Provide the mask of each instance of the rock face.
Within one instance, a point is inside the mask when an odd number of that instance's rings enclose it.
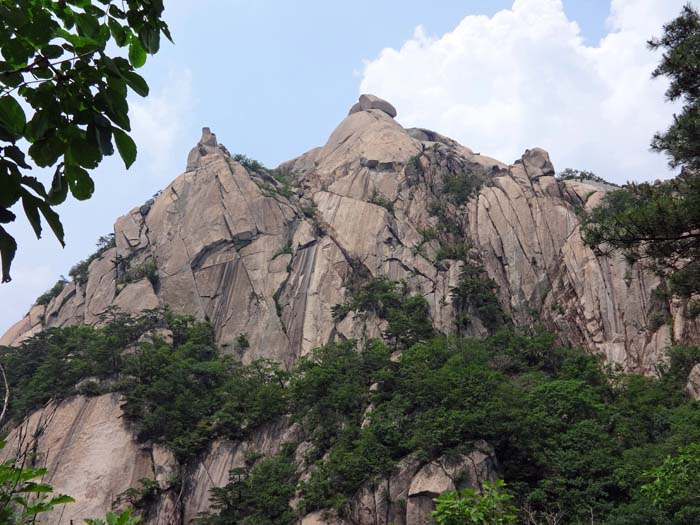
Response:
[[[139,445],[121,418],[120,400],[118,395],[105,395],[100,397],[86,398],[79,396],[57,406],[53,405],[33,414],[23,426],[13,431],[8,438],[4,454],[14,454],[20,444],[27,445],[35,438],[36,446],[28,449],[37,451],[31,460],[44,467],[50,472],[46,482],[51,484],[57,493],[69,494],[77,501],[42,516],[42,523],[60,524],[79,523],[86,517],[104,517],[105,511],[110,509],[113,501],[128,488],[140,486],[138,481],[143,478],[154,478],[155,471],[174,461],[169,454],[160,454],[151,448]],[[164,464],[156,463],[157,456]]]
[[[69,283],[46,307],[36,306],[0,339],[0,344],[17,344],[46,328],[96,322],[112,307],[130,314],[162,306],[212,322],[221,349],[247,362],[265,357],[290,365],[307,352],[336,338],[380,337],[382,320],[351,315],[335,323],[331,309],[345,300],[349,283],[359,274],[405,281],[411,291],[426,298],[434,328],[447,334],[457,330],[451,292],[465,263],[428,234],[447,226],[448,239],[480,263],[486,276],[498,284],[497,296],[503,309],[517,326],[540,322],[559,333],[563,343],[579,345],[630,371],[652,373],[670,343],[698,341],[700,328],[685,315],[686,305],[665,300],[664,282],[619,258],[597,256],[581,242],[577,209],[593,207],[609,189],[603,184],[558,180],[546,151],[532,148],[511,165],[481,155],[440,134],[424,129],[405,129],[395,121],[396,111],[388,102],[364,94],[324,144],[278,167],[295,183],[290,187],[245,158],[231,156],[207,127],[187,158],[186,170],[153,199],[122,216],[115,223],[116,246],[91,263],[85,284]],[[141,448],[119,418],[118,401],[112,395],[88,400],[77,398],[58,407],[41,439],[56,488],[76,496],[81,504],[71,507],[71,516],[101,515],[112,498],[145,476],[166,484],[168,460],[162,453]],[[444,458],[426,465],[407,457],[388,481],[388,501],[368,486],[356,497],[356,519],[361,523],[426,523],[433,495],[466,483],[475,487],[495,474],[496,460],[484,443],[454,465]],[[250,443],[217,443],[188,481],[189,492],[174,500],[162,499],[156,523],[168,523],[168,515],[188,520],[207,507],[208,489],[226,482],[227,469],[238,464],[245,449],[269,455],[292,437],[293,428],[283,424],[260,432]],[[69,480],[65,465],[51,465],[56,450],[83,474]],[[465,333],[484,336],[488,324],[476,317]],[[455,179],[474,185],[467,195],[450,194]],[[320,514],[304,517],[304,523],[327,523]],[[241,349],[235,341],[243,333],[251,344]]]

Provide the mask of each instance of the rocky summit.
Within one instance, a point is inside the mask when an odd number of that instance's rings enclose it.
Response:
[[[69,283],[47,305],[36,305],[0,339],[2,345],[17,345],[48,328],[101,323],[108,311],[133,314],[162,307],[211,322],[219,348],[247,363],[263,357],[290,367],[313,349],[337,340],[381,338],[387,322],[375,313],[338,312],[360,280],[380,277],[404,283],[407,290],[426,299],[432,326],[438,333],[483,336],[493,332],[493,311],[455,301],[453,292],[466,268],[488,283],[504,319],[516,326],[540,324],[557,334],[562,343],[583,348],[628,371],[652,374],[664,359],[663,350],[671,344],[697,342],[700,325],[685,315],[685,303],[668,297],[659,278],[622,258],[594,253],[580,239],[578,211],[595,206],[612,186],[593,181],[558,179],[546,151],[532,147],[511,165],[480,154],[435,131],[402,127],[395,119],[397,111],[389,102],[368,94],[362,96],[324,144],[270,170],[243,156],[230,154],[207,127],[187,158],[185,171],[153,199],[118,218],[114,226],[115,244],[90,262],[85,279]],[[77,501],[47,518],[47,523],[77,523],[82,517],[103,515],[113,498],[149,476],[160,485],[151,524],[185,523],[209,508],[209,489],[226,484],[229,470],[243,465],[248,454],[274,454],[286,443],[299,443],[298,428],[284,418],[261,429],[244,442],[216,441],[176,489],[170,490],[175,458],[164,448],[139,444],[122,420],[118,394],[91,397],[78,396],[32,416],[28,424],[49,421],[36,450],[46,452],[55,490],[72,495]],[[356,495],[354,523],[429,523],[433,496],[494,478],[498,462],[489,444],[481,441],[471,454],[425,462],[408,456],[382,485],[366,486]],[[330,522],[318,510],[302,519],[304,525]],[[302,458],[303,439],[295,454]],[[467,310],[471,322],[460,321]]]

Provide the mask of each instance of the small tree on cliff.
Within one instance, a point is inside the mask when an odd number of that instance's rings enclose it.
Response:
[[[651,144],[653,150],[667,154],[671,167],[681,167],[681,174],[673,180],[660,184],[628,184],[623,189],[607,194],[600,206],[583,218],[583,234],[585,242],[603,253],[620,251],[633,261],[641,260],[661,273],[671,276],[672,291],[685,296],[700,291],[700,14],[688,4],[678,17],[664,26],[662,38],[649,40],[649,47],[654,50],[660,49],[664,51],[661,62],[653,73],[653,77],[666,76],[672,81],[665,95],[671,101],[680,100],[684,103],[681,113],[674,116],[674,121],[667,131],[655,135]]]

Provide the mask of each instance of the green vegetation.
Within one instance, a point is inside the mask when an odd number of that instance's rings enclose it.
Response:
[[[700,67],[700,14],[689,2],[677,18],[663,26],[663,35],[648,42],[650,49],[655,50],[663,49],[664,53],[660,64],[653,73],[653,77],[667,76],[671,81],[666,93],[666,98],[670,101],[680,100],[684,103],[681,113],[674,115],[673,123],[666,132],[655,134],[651,145],[653,149],[666,154],[672,167],[685,166],[695,171],[700,170],[700,81],[698,74]]]
[[[570,180],[585,181],[589,181],[615,186],[615,185],[596,175],[591,171],[571,169],[572,168],[567,168],[557,174],[557,178],[563,181]]]
[[[377,342],[358,352],[350,342],[323,348],[301,362],[290,384],[295,414],[312,433],[316,458],[325,457],[302,488],[306,510],[331,507],[343,514],[356,490],[363,484],[389,472],[399,459],[408,454],[418,454],[427,460],[443,454],[468,453],[474,440],[483,439],[494,445],[518,507],[535,516],[560,514],[561,523],[599,522],[622,523],[622,517],[632,515],[649,500],[641,488],[646,482],[646,471],[658,465],[680,445],[700,440],[700,406],[685,399],[683,389],[687,370],[700,356],[698,349],[677,348],[671,353],[671,364],[659,380],[637,376],[623,376],[602,370],[596,357],[554,346],[551,335],[520,336],[504,332],[483,340],[438,338],[409,348],[398,362],[389,361],[389,350]],[[648,524],[674,523],[663,513]],[[364,412],[371,403],[374,408],[368,415]]]
[[[470,489],[465,489],[459,492],[447,492],[435,499],[436,507],[433,516],[437,525],[504,525],[517,523],[516,509],[510,502],[514,497],[502,490],[505,485],[504,481],[500,480],[495,483],[485,482],[481,495]]]
[[[217,436],[238,439],[260,424],[285,412],[283,374],[276,364],[261,361],[245,366],[227,357],[220,357],[213,343],[213,333],[208,325],[189,318],[153,313],[137,319],[119,315],[101,328],[82,326],[48,330],[17,347],[0,347],[0,358],[6,369],[12,395],[8,409],[9,416],[17,421],[52,399],[61,400],[78,392],[98,394],[114,390],[126,396],[123,408],[126,419],[132,423],[140,439],[163,443],[174,451],[181,461],[186,462]],[[174,332],[173,347],[158,339],[137,342],[141,336],[153,329],[166,327]],[[76,385],[88,378],[79,390]]]
[[[297,175],[288,171],[279,169],[272,169],[267,172],[279,183],[276,187],[276,192],[288,199],[295,195],[294,188],[297,185]]]
[[[141,263],[131,266],[130,266],[118,277],[117,284],[126,284],[138,281],[146,277],[155,288],[159,283],[159,276],[157,267],[155,261],[151,256]]]
[[[248,157],[244,154],[235,154],[233,157],[235,161],[241,164],[245,168],[250,171],[257,172],[266,172],[269,170],[262,163],[254,159]]]
[[[700,169],[700,69],[700,14],[688,4],[676,19],[665,25],[662,37],[649,42],[650,48],[664,50],[662,60],[652,76],[667,76],[671,82],[666,94],[668,100],[683,100],[682,112],[674,117],[674,122],[666,132],[656,134],[652,142],[652,149],[667,154],[673,167],[681,167],[681,173],[675,178],[660,184],[629,183],[620,190],[606,194],[601,206],[584,215],[583,236],[586,243],[603,253],[619,251],[632,261],[641,261],[660,274],[669,276],[672,293],[686,297],[700,291]]]
[[[700,300],[694,299],[689,301],[686,307],[686,311],[685,313],[686,317],[690,319],[694,319],[700,316]]]
[[[220,488],[214,488],[211,493],[212,511],[195,520],[196,525],[227,525],[239,523],[269,525],[288,525],[296,522],[296,514],[288,504],[295,494],[298,477],[293,459],[293,448],[288,446],[279,455],[258,461],[255,466],[247,465],[243,468],[231,470],[228,484]]]
[[[484,180],[483,178],[470,171],[464,171],[457,173],[445,173],[443,176],[443,190],[446,194],[447,198],[454,204],[458,206],[465,204],[472,196],[476,194],[483,184]]]
[[[140,96],[147,96],[149,89],[146,81],[134,71],[145,64],[147,54],[158,53],[161,33],[170,40],[169,28],[161,18],[164,8],[162,0],[50,2],[43,0],[18,0],[14,2],[3,2],[0,17],[0,112],[0,224],[12,223],[17,217],[11,208],[21,206],[37,237],[42,234],[42,218],[63,246],[64,231],[55,207],[65,201],[69,191],[78,200],[90,199],[94,190],[94,183],[88,171],[97,168],[104,156],[112,155],[116,148],[128,169],[136,160],[137,147],[129,136],[130,126],[127,93],[128,88]],[[2,261],[2,282],[10,281],[10,267],[17,248],[16,240],[0,225],[0,257]],[[49,189],[36,178],[25,174],[31,169],[30,162],[42,168],[56,167]],[[119,53],[113,54],[117,47],[128,48],[128,60]]]
[[[361,315],[372,314],[388,321],[388,326],[383,337],[395,348],[406,348],[420,341],[425,341],[434,335],[427,302],[422,296],[410,295],[408,288],[405,283],[392,281],[382,277],[369,279],[363,284],[351,291],[349,300],[345,304],[335,305],[332,309],[333,317],[336,322],[340,321],[351,311]]]
[[[681,448],[676,456],[666,458],[662,464],[646,474],[654,481],[642,486],[641,491],[645,498],[666,515],[672,516],[675,522],[682,523],[698,523],[700,519],[700,505],[698,501],[698,496],[700,489],[700,443],[695,443]]]
[[[281,248],[278,251],[273,254],[272,259],[273,260],[280,256],[285,255],[293,255],[293,250],[292,246],[290,242],[288,242]]]
[[[369,200],[370,203],[382,207],[387,210],[390,214],[394,215],[394,207],[392,202],[388,199],[375,190]]]
[[[38,515],[51,511],[55,507],[73,502],[74,498],[64,495],[53,496],[53,487],[43,482],[47,473],[46,469],[28,466],[11,458],[0,464],[0,523],[18,525],[29,525],[35,523]],[[6,442],[0,442],[0,450],[4,448]]]
[[[308,481],[298,483],[292,445],[278,456],[265,459],[252,457],[244,472],[233,472],[230,483],[214,494],[215,509],[202,523],[288,523],[292,512],[284,502],[301,490],[300,513],[330,507],[343,516],[358,489],[387,475],[407,454],[428,461],[443,455],[466,454],[482,439],[493,445],[519,516],[559,516],[560,523],[571,524],[593,521],[618,525],[636,523],[630,516],[642,516],[651,525],[686,525],[700,513],[695,485],[687,484],[687,491],[665,489],[693,477],[700,460],[700,404],[687,400],[684,389],[687,373],[700,359],[700,348],[675,347],[659,379],[621,374],[602,368],[598,358],[576,350],[556,347],[552,334],[517,334],[503,329],[484,339],[437,337],[418,328],[423,299],[407,294],[402,284],[372,279],[353,294],[350,308],[385,315],[390,322],[385,341],[372,340],[362,346],[347,340],[315,350],[288,372],[265,360],[246,365],[218,354],[208,324],[156,311],[137,319],[115,315],[102,327],[70,327],[48,330],[17,347],[0,347],[0,357],[7,371],[12,395],[8,411],[15,421],[52,399],[62,399],[76,393],[120,392],[124,397],[124,415],[140,439],[165,444],[185,466],[215,438],[243,439],[262,424],[290,414],[313,445],[305,459],[315,466]],[[146,508],[159,489],[149,482],[124,497],[139,508]],[[496,500],[462,494],[453,512],[463,512],[492,500],[509,507],[498,488]],[[172,346],[152,335],[155,328],[172,330]],[[391,359],[395,348],[402,348],[401,359]]]
[[[140,488],[131,487],[124,492],[118,495],[114,503],[115,505],[119,505],[126,501],[135,508],[140,509],[146,508],[155,502],[160,493],[160,489],[156,480],[151,478],[141,478],[139,480]]]
[[[77,263],[69,270],[69,275],[76,284],[83,286],[87,283],[89,267],[94,260],[99,259],[108,250],[116,246],[115,233],[111,233],[100,237],[97,242],[97,250],[91,255],[88,258]]]
[[[68,281],[65,278],[61,277],[49,290],[45,292],[36,299],[35,304],[40,305],[47,306],[51,300],[58,296],[63,290]]]
[[[298,175],[287,170],[283,169],[269,169],[262,163],[243,154],[236,154],[232,157],[245,168],[250,171],[257,174],[270,177],[269,182],[264,180],[256,182],[266,196],[274,196],[274,194],[278,194],[288,199],[292,198],[295,194],[294,188],[297,186],[297,181]]]
[[[466,262],[462,268],[457,286],[451,290],[452,300],[457,317],[457,327],[460,332],[470,326],[473,322],[473,317],[477,317],[492,334],[506,322],[506,317],[495,294],[497,287],[496,282],[488,278],[482,268],[470,262]]]

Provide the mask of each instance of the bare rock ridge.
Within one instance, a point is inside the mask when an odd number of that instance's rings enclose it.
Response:
[[[396,120],[395,107],[374,95],[363,95],[324,144],[270,171],[243,157],[230,155],[207,127],[188,157],[185,171],[152,200],[129,211],[115,222],[116,245],[91,262],[85,281],[69,283],[47,306],[35,306],[0,338],[0,344],[15,345],[49,327],[97,323],[111,307],[130,313],[163,306],[212,322],[221,349],[247,362],[264,356],[291,366],[300,356],[335,339],[380,337],[385,324],[380,318],[349,315],[336,323],[331,308],[345,300],[355,274],[405,281],[411,292],[427,299],[434,329],[447,334],[458,331],[452,293],[466,260],[454,253],[461,250],[497,283],[499,304],[516,325],[542,323],[558,334],[564,343],[582,346],[631,371],[653,373],[669,344],[700,341],[700,326],[685,316],[685,304],[665,298],[661,280],[620,258],[595,255],[581,240],[577,210],[594,206],[608,189],[601,184],[558,180],[546,151],[534,147],[510,165],[477,153],[436,132],[420,128],[404,129]],[[78,398],[52,408],[50,429],[39,441],[37,452],[74,454],[81,469],[80,481],[69,475],[75,467],[65,462],[51,466],[56,489],[77,496],[79,503],[48,523],[68,523],[83,516],[105,514],[104,493],[117,494],[143,476],[161,480],[173,460],[163,451],[137,444],[119,418],[118,400],[112,395],[88,399]],[[432,496],[466,482],[471,487],[495,476],[499,464],[485,442],[468,457],[424,463],[408,456],[383,486],[365,488],[355,497],[356,523],[419,524],[428,520]],[[261,430],[247,442],[216,442],[177,495],[164,489],[154,523],[184,523],[208,507],[208,489],[225,484],[228,469],[242,465],[246,451],[273,455],[285,442],[298,442],[294,425],[282,421]],[[479,337],[488,333],[488,321],[475,316],[465,333]],[[69,429],[112,427],[102,441],[89,432]],[[308,515],[301,523],[328,523],[321,515]],[[250,343],[244,349],[235,343],[241,333]],[[434,232],[445,230],[447,237],[436,240]],[[291,184],[273,176],[284,172]],[[695,377],[689,389],[700,390]]]

